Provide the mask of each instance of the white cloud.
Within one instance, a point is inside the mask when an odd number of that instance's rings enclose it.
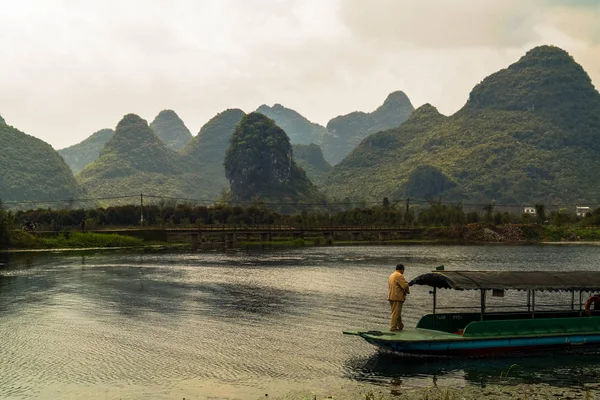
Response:
[[[430,101],[448,115],[464,104],[471,88],[487,75],[517,60],[528,49],[536,44],[555,43],[570,51],[598,83],[600,79],[600,62],[597,8],[552,0],[445,1],[355,0],[175,0],[87,2],[48,0],[3,1],[0,17],[0,52],[4,61],[0,81],[0,113],[9,123],[60,148],[78,142],[100,128],[114,127],[123,115],[133,111],[149,121],[163,108],[174,108],[194,134],[210,117],[226,108],[239,107],[249,112],[263,103],[281,103],[324,125],[330,117],[358,109],[368,111],[377,107],[391,90],[404,90],[416,106]]]

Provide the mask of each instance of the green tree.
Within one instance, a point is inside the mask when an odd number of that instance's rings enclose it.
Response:
[[[0,199],[0,248],[7,248],[10,244],[10,232],[14,227],[14,217],[12,213],[7,211],[4,207],[2,202]]]
[[[567,209],[565,208],[561,208],[558,212],[552,213],[551,216],[552,224],[558,226],[562,226],[567,224],[571,222],[573,218],[569,214]]]
[[[493,219],[493,215],[494,207],[495,207],[493,203],[489,203],[484,206],[483,209],[485,212],[485,222],[490,223],[491,223]]]
[[[537,204],[534,206],[536,211],[536,215],[538,223],[543,224],[546,220],[545,206],[542,204]]]

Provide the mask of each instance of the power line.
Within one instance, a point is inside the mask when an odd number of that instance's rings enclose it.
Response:
[[[159,199],[208,204],[215,204],[222,202],[228,205],[243,205],[272,206],[319,207],[344,206],[350,206],[354,207],[372,205],[381,205],[384,201],[367,201],[361,200],[337,202],[331,202],[325,201],[316,203],[288,202],[241,201],[226,201],[215,199],[202,199],[160,195],[150,194],[143,194],[144,198]],[[138,199],[140,195],[136,194],[118,196],[102,197],[73,198],[65,199],[8,201],[2,203],[8,205],[43,204],[52,204],[86,202],[99,201],[131,199]],[[491,205],[495,208],[502,207],[509,208],[530,207],[532,202],[524,204],[506,204],[489,202],[481,203],[445,202],[441,204],[471,207],[483,207]],[[438,202],[434,200],[426,200],[410,198],[410,204],[434,204]],[[546,204],[547,208],[556,208],[573,207],[575,204]],[[390,200],[390,203],[395,205],[406,201],[406,199]],[[600,203],[585,203],[586,206],[593,207],[600,207]]]
[[[3,201],[2,204],[54,204],[58,203],[81,202],[93,201],[108,200],[120,199],[129,198],[134,198],[139,195],[127,195],[125,196],[102,197],[94,198],[78,198],[45,200],[32,200],[10,201]]]

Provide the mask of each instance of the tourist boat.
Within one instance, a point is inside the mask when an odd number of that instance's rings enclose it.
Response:
[[[433,295],[433,312],[422,317],[414,328],[405,328],[399,332],[379,331],[345,331],[344,334],[360,336],[368,342],[385,350],[403,355],[418,356],[480,356],[564,349],[587,349],[600,345],[600,311],[594,311],[597,301],[600,305],[600,296],[592,296],[584,304],[583,297],[586,292],[600,292],[600,271],[451,271],[437,270],[419,276],[409,282],[409,286],[424,285],[434,288],[429,292]],[[468,290],[480,291],[480,305],[476,306],[478,312],[438,313],[437,298],[439,289]],[[527,303],[520,307],[522,311],[510,311],[488,312],[486,308],[486,299],[490,294],[495,297],[504,297],[505,290],[526,291]],[[536,291],[571,292],[571,300],[564,310],[536,310]],[[450,308],[468,308],[464,307],[445,307]]]

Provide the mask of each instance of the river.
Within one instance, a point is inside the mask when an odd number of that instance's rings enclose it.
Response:
[[[116,251],[35,253],[0,255],[0,399],[131,399],[135,398],[182,399],[224,398],[255,399],[268,393],[271,397],[304,388],[375,387],[392,393],[434,384],[451,386],[482,385],[494,382],[515,363],[509,375],[525,381],[569,386],[599,380],[600,364],[597,354],[453,361],[408,361],[380,354],[360,338],[342,335],[341,331],[350,328],[385,329],[388,323],[387,278],[398,261],[405,264],[408,279],[443,264],[446,269],[549,270],[596,270],[600,264],[600,246],[448,246],[413,245],[407,246],[362,246],[190,252],[138,252]],[[415,286],[404,308],[405,325],[412,326],[432,308],[428,288]],[[479,293],[440,291],[440,305],[477,305]],[[506,298],[490,301],[490,308],[501,301],[520,305],[525,301],[520,293],[510,293]],[[570,302],[570,298],[546,293],[537,300],[541,303]]]

